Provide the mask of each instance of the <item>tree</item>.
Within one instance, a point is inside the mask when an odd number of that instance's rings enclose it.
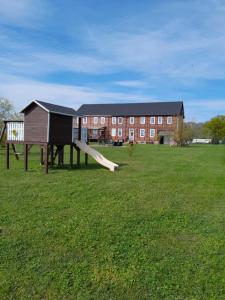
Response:
[[[8,99],[4,98],[0,98],[0,122],[3,122],[4,118],[5,119],[11,118],[10,117],[13,111],[13,106],[12,104]]]
[[[0,137],[2,132],[4,124],[3,121],[8,119],[15,120],[22,120],[21,114],[15,112],[13,105],[8,99],[1,97],[0,98]],[[4,141],[6,137],[4,134],[3,137],[1,141],[1,145],[4,145]]]
[[[177,144],[177,146],[181,146],[181,147],[189,145],[189,142],[191,142],[193,138],[193,134],[194,135],[192,126],[190,124],[186,123],[183,122],[183,119],[180,118],[178,121],[178,128],[175,135],[175,141]]]
[[[204,128],[205,123],[198,123],[191,121],[186,123],[188,127],[189,126],[192,129],[193,133],[193,138],[210,138],[209,134]]]
[[[215,143],[219,143],[220,140],[224,141],[225,139],[225,115],[219,115],[219,116],[212,118],[210,121],[206,122],[204,127],[205,129],[209,134],[212,139],[212,142]]]
[[[13,104],[8,99],[1,97],[0,98],[0,128],[3,124],[3,120],[9,119],[16,120],[21,119],[21,115],[18,113],[16,113]]]

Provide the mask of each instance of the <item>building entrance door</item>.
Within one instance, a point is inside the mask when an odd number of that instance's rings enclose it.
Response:
[[[134,141],[134,129],[129,129],[129,141]]]

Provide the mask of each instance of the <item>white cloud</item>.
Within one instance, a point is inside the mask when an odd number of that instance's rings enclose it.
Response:
[[[185,79],[208,79],[225,78],[225,59],[223,54],[225,51],[225,4],[221,1],[214,1],[208,0],[202,6],[202,1],[170,2],[159,5],[161,12],[160,16],[161,22],[157,20],[149,21],[149,25],[142,26],[142,19],[136,29],[129,30],[129,26],[116,30],[112,28],[88,28],[87,32],[89,41],[87,45],[92,48],[103,56],[109,58],[118,66],[122,69],[141,73],[150,78],[155,78],[163,76],[170,78],[175,78],[179,81]],[[156,21],[153,27],[153,21]]]
[[[39,82],[40,81],[29,80],[13,76],[0,76],[0,95],[9,99],[14,103],[15,107],[19,110],[24,106],[31,100],[36,99],[47,101],[62,105],[74,107],[76,110],[82,103],[102,103],[125,102],[144,102],[151,101],[150,97],[145,95],[138,94],[132,93],[126,93],[112,92],[98,88],[91,88],[79,86],[66,85],[60,84],[54,84]]]
[[[39,23],[44,16],[48,13],[49,15],[48,5],[47,1],[37,0],[11,0],[7,1],[5,0],[0,0],[0,23],[13,25],[17,26],[28,27],[32,28],[36,26],[41,27],[41,24]]]
[[[0,63],[6,72],[13,72],[17,74],[24,75],[38,75],[51,74],[55,72],[66,71],[74,72],[79,73],[94,74],[98,74],[107,73],[110,67],[112,72],[114,66],[111,61],[98,57],[93,56],[74,53],[69,53],[65,54],[52,52],[53,53],[46,52],[31,52],[25,55],[22,52],[20,55],[16,54],[7,55],[0,57]]]
[[[124,87],[135,88],[142,88],[149,87],[149,85],[146,81],[138,80],[124,80],[120,81],[115,81],[114,84]]]

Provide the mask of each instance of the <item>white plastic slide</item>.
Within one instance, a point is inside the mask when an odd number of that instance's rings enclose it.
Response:
[[[96,150],[87,145],[84,141],[75,140],[76,145],[84,152],[91,156],[94,159],[100,164],[107,168],[111,171],[114,172],[116,167],[117,169],[118,167],[118,165],[112,162],[107,159],[100,153]]]

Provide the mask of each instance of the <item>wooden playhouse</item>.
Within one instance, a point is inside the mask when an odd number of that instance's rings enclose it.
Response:
[[[70,165],[73,166],[73,149],[75,148],[77,152],[77,164],[80,165],[80,150],[74,143],[75,139],[81,140],[81,119],[79,118],[77,130],[74,131],[73,126],[73,118],[77,117],[76,112],[74,109],[62,106],[52,104],[35,100],[30,103],[20,112],[24,114],[24,121],[5,121],[6,143],[6,166],[9,170],[10,144],[18,160],[18,155],[16,152],[16,144],[24,144],[24,167],[27,172],[28,168],[28,161],[29,151],[33,145],[40,145],[40,163],[45,166],[45,172],[48,173],[49,164],[53,165],[58,156],[58,166],[62,166],[64,163],[64,147],[69,144],[70,148]],[[85,162],[87,165],[87,153],[85,156]]]

